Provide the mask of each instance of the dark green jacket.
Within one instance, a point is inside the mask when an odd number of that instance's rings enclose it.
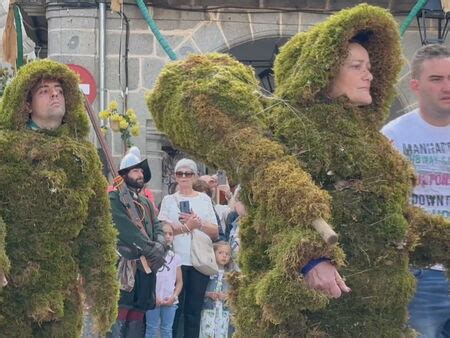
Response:
[[[149,245],[149,241],[133,223],[128,216],[126,209],[120,200],[118,191],[113,191],[109,193],[111,208],[111,212],[115,226],[119,232],[118,239],[118,246],[123,245],[131,247],[135,247],[134,243],[140,248],[144,249]],[[164,234],[159,221],[156,216],[152,203],[150,203],[148,199],[142,196],[139,196],[139,203],[143,205],[145,209],[144,225],[147,233],[150,239],[164,244]]]
[[[119,191],[113,191],[109,193],[112,213],[114,223],[119,233],[118,240],[119,252],[123,251],[123,246],[128,247],[134,252],[136,248],[140,248],[137,252],[137,256],[141,255],[141,250],[145,251],[150,244],[149,240],[141,232],[131,221],[123,204],[120,200]],[[119,308],[124,308],[136,310],[143,312],[154,308],[156,300],[155,290],[156,284],[156,272],[154,271],[148,274],[138,268],[135,275],[135,284],[131,291],[120,290]],[[137,198],[144,209],[145,215],[143,219],[144,226],[150,240],[159,242],[164,245],[164,234],[159,222],[154,211],[152,203],[145,197],[138,195]],[[138,213],[142,212],[142,208],[138,208]]]

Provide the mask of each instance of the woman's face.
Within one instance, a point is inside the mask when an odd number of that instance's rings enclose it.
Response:
[[[194,182],[196,179],[195,173],[189,168],[187,167],[181,167],[175,172],[176,182],[177,182],[179,187],[192,187]]]
[[[372,100],[370,92],[371,82],[373,77],[370,71],[370,62],[367,50],[358,43],[350,43],[348,56],[342,65],[329,93],[330,98],[336,98],[344,95],[354,104],[359,106],[371,104]]]

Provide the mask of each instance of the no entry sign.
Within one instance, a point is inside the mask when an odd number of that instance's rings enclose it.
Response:
[[[96,97],[97,91],[96,83],[94,78],[90,72],[85,68],[79,65],[73,64],[66,65],[80,76],[80,89],[87,97],[88,100],[92,105]]]

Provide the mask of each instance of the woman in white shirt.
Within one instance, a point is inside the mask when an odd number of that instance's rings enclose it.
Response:
[[[189,159],[182,159],[175,165],[175,175],[178,186],[178,191],[173,194],[165,196],[161,204],[160,212],[158,217],[161,221],[165,221],[171,223],[174,229],[174,243],[175,253],[179,255],[181,259],[183,280],[183,290],[179,297],[179,306],[176,313],[173,326],[173,337],[177,336],[178,323],[181,315],[184,315],[184,337],[198,337],[199,331],[200,318],[204,295],[209,280],[209,276],[203,274],[198,271],[192,266],[190,253],[191,243],[191,231],[197,229],[204,232],[214,240],[218,238],[218,227],[212,203],[209,197],[205,194],[193,190],[193,184],[197,178],[197,167],[195,162]],[[185,213],[180,211],[180,202],[189,202],[190,213]]]

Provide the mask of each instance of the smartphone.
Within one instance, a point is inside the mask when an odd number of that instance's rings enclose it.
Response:
[[[180,201],[179,204],[180,212],[183,213],[191,213],[191,211],[189,201]]]
[[[226,185],[227,183],[227,179],[225,171],[221,170],[218,170],[217,173],[217,177],[218,185]]]

